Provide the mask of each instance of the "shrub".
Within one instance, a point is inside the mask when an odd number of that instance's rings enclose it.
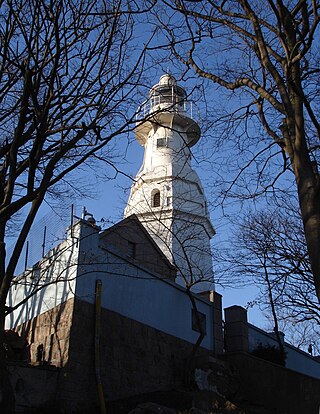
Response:
[[[270,345],[264,345],[260,343],[251,353],[253,356],[272,362],[282,366],[285,366],[286,358],[286,351],[282,348]]]

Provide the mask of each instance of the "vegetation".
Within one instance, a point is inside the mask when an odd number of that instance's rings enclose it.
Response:
[[[259,344],[256,349],[254,349],[251,353],[252,355],[257,357],[277,364],[283,366],[285,366],[286,357],[286,353],[284,349],[269,345],[265,345]]]

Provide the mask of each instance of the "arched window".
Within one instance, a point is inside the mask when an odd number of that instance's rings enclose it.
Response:
[[[152,206],[155,207],[159,207],[160,205],[160,192],[161,191],[157,190],[153,193],[152,198]]]

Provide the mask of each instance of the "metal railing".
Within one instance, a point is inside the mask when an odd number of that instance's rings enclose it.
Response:
[[[185,116],[190,118],[197,122],[199,122],[200,117],[198,108],[194,102],[182,99],[175,95],[158,95],[152,97],[144,102],[139,107],[136,113],[136,121],[142,121],[147,118],[151,115],[158,113],[167,112],[175,112],[180,113]]]

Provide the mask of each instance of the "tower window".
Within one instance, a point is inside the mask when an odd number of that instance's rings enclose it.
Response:
[[[160,191],[157,190],[153,195],[152,198],[152,206],[155,207],[159,207],[160,205]]]
[[[193,308],[192,310],[192,330],[196,331],[197,332],[202,333],[206,335],[206,315],[198,311],[196,312]],[[200,322],[201,329],[200,327],[199,327],[199,322]],[[198,313],[198,318],[197,316]],[[199,317],[199,321],[198,320]]]
[[[166,138],[158,138],[157,141],[157,148],[163,148],[167,146],[166,142]]]

